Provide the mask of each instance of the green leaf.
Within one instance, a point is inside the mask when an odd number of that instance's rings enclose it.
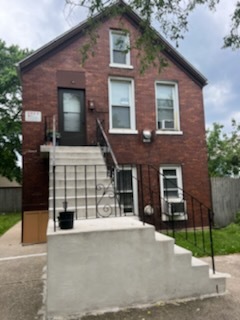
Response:
[[[26,49],[22,50],[18,46],[14,45],[7,47],[4,41],[0,40],[0,175],[4,176],[11,180],[16,179],[19,183],[21,180],[21,169],[18,163],[18,158],[21,153],[21,116],[22,102],[20,81],[16,69],[16,63],[26,57],[31,52]]]

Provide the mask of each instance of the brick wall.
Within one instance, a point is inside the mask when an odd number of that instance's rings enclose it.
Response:
[[[134,48],[131,52],[131,64],[135,67],[131,70],[109,67],[110,60],[109,43],[109,29],[122,27],[123,20],[119,23],[116,18],[107,21],[98,28],[99,37],[94,57],[90,56],[83,67],[81,63],[79,49],[86,42],[86,38],[82,37],[76,40],[61,50],[57,50],[41,61],[32,68],[22,74],[23,94],[23,111],[30,110],[42,111],[43,118],[58,113],[57,70],[85,72],[86,124],[87,143],[92,145],[96,140],[96,116],[104,120],[105,128],[119,163],[150,163],[158,166],[162,164],[176,164],[182,166],[183,176],[183,187],[207,205],[210,205],[210,193],[207,166],[202,90],[188,75],[171,61],[168,61],[168,66],[159,75],[156,68],[150,68],[144,75],[140,75],[138,69],[137,53]],[[48,165],[40,158],[39,147],[44,141],[44,123],[27,123],[23,122],[23,152],[24,174],[23,197],[23,211],[27,208],[47,209],[48,203]],[[120,76],[134,79],[135,93],[136,127],[139,133],[132,135],[117,135],[108,133],[109,122],[108,89],[108,76]],[[155,84],[156,80],[166,80],[177,81],[179,90],[180,124],[183,135],[154,135],[153,142],[149,144],[143,143],[141,133],[144,128],[155,131],[156,125],[155,98]],[[138,32],[128,20],[124,20],[124,27],[130,31],[130,43]],[[87,110],[87,102],[91,98],[95,101],[95,112]]]

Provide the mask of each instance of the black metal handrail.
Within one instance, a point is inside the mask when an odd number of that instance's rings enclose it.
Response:
[[[84,219],[128,215],[135,215],[139,214],[140,219],[145,223],[150,223],[155,225],[158,231],[165,232],[169,235],[175,237],[178,230],[184,230],[185,239],[204,252],[207,252],[205,228],[209,226],[209,235],[210,251],[212,259],[212,266],[213,272],[215,272],[214,255],[212,234],[213,222],[213,211],[181,188],[176,186],[180,191],[182,198],[187,204],[184,218],[180,221],[172,214],[167,214],[163,206],[164,200],[168,205],[171,204],[171,199],[167,199],[162,196],[160,184],[161,175],[164,176],[157,168],[147,164],[134,164],[118,165],[116,161],[116,165],[112,164],[110,170],[113,174],[108,183],[101,181],[103,173],[105,177],[109,176],[107,171],[102,170],[105,165],[58,165],[53,167],[53,172],[54,178],[53,183],[53,208],[56,212],[56,207],[62,204],[62,201],[68,202],[75,214],[75,219]],[[127,167],[131,169],[135,168],[136,172],[131,178],[137,184],[138,196],[138,213],[134,207],[134,203],[131,204],[133,209],[132,213],[124,211],[125,201],[129,206],[129,194],[126,193],[114,178],[118,176],[116,170],[120,171]],[[55,191],[55,178],[57,179],[58,172],[62,172],[61,174],[62,186]],[[95,217],[88,210],[88,205],[95,207]],[[94,188],[90,194],[87,187],[91,184]],[[196,237],[200,226],[201,238]],[[193,230],[192,239],[189,234],[189,229]],[[87,180],[87,176],[92,178],[92,182]],[[82,207],[81,212],[77,210],[80,205]],[[122,179],[125,184],[125,179],[123,174]],[[80,178],[82,185],[78,183]],[[59,205],[59,197],[62,199]],[[132,193],[134,193],[133,187],[132,185]],[[68,188],[69,186],[71,190],[71,194]],[[58,200],[58,205],[55,204]]]
[[[179,193],[182,194],[182,200],[187,201],[188,205],[186,207],[186,214],[191,216],[191,229],[193,230],[194,242],[193,244],[200,249],[202,249],[205,254],[206,251],[206,241],[204,231],[207,226],[209,231],[210,252],[212,260],[212,265],[213,273],[215,273],[214,248],[212,231],[214,226],[214,213],[210,208],[200,201],[194,196],[182,188],[175,184],[174,186],[178,189]],[[165,222],[161,221],[163,226],[170,222],[170,224],[172,231],[172,235],[175,239],[175,232],[179,229],[185,229],[185,239],[189,242],[188,235],[188,231],[189,227],[186,220],[184,221],[183,225],[178,223],[174,218],[173,213],[168,216],[169,219]],[[149,173],[149,168],[153,169],[159,177],[159,192],[161,195],[160,188],[160,180],[162,176],[165,179],[170,181],[164,174],[160,172],[159,168],[154,167],[153,165],[148,165],[148,175]],[[202,236],[201,238],[202,242],[201,247],[199,247],[197,237],[197,232],[200,226]],[[171,204],[170,200],[160,196],[160,199],[166,201],[167,205]],[[195,222],[197,217],[200,217],[200,224]],[[167,226],[167,234],[169,229],[169,223]],[[150,191],[154,194],[155,189]],[[198,212],[198,215],[196,216],[195,212]],[[204,219],[204,211],[205,213],[205,222]],[[170,184],[174,184],[172,180]],[[206,226],[206,218],[208,223]]]
[[[172,212],[166,212],[163,208],[163,203],[165,203],[168,208],[172,203],[171,199],[168,199],[161,195],[160,182],[161,177],[163,177],[167,180],[169,180],[165,175],[152,165],[145,164],[131,165],[128,164],[120,166],[120,170],[126,166],[135,167],[137,170],[137,176],[132,176],[136,181],[138,185],[138,206],[140,219],[144,222],[154,224],[157,230],[164,232],[175,238],[178,230],[184,230],[185,238],[186,240],[204,253],[210,253],[212,260],[212,268],[215,274],[214,252],[212,231],[213,227],[213,211],[195,197],[181,188],[177,184],[176,187],[182,195],[181,200],[187,203],[184,213],[182,221],[178,221]],[[207,251],[205,230],[207,226],[209,229],[209,252]],[[193,231],[193,240],[191,241],[188,230]],[[201,237],[197,236],[197,231],[201,230]],[[164,215],[165,220],[162,219]]]
[[[106,151],[111,155],[111,159],[112,161],[108,161],[108,158],[105,157],[107,164],[107,166],[111,165],[111,162],[113,163],[116,170],[119,170],[119,166],[117,160],[110,144],[107,136],[103,128],[101,121],[97,118],[97,141],[98,145],[102,147],[102,148],[106,147],[108,149],[106,150],[104,150],[103,153],[105,156]]]

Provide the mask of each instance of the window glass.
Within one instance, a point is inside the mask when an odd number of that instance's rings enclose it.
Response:
[[[117,186],[118,190],[123,191],[127,191],[127,190],[131,191],[132,189],[132,171],[130,170],[122,170],[118,172],[117,179]]]
[[[63,95],[63,109],[64,131],[67,132],[76,132],[80,131],[80,118],[81,106],[80,97],[71,93],[66,93],[66,91]]]
[[[130,117],[129,106],[128,108],[124,107],[120,107],[114,106],[112,108],[112,124],[113,128],[130,128]]]
[[[111,129],[133,129],[133,104],[131,91],[132,91],[132,81],[117,80],[113,79],[110,82],[110,95],[111,109],[110,113],[111,117]]]
[[[124,212],[127,213],[134,213],[134,209],[133,190],[132,171],[131,169],[123,169],[118,172],[117,173],[117,188],[119,196],[120,204],[124,208]]]
[[[177,198],[179,197],[179,193],[178,184],[179,184],[177,174],[177,170],[175,169],[163,169],[162,174],[163,172],[163,178],[162,176],[163,181],[164,197],[166,199],[173,198]]]
[[[157,103],[157,129],[167,129],[172,130],[177,128],[175,128],[176,124],[175,125],[176,121],[175,117],[177,116],[176,109],[176,91],[175,93],[176,88],[175,84],[171,84],[157,83],[156,95]]]
[[[173,94],[174,86],[169,84],[158,84],[157,91],[157,97],[159,104],[159,106],[166,107],[170,107],[170,109],[173,105],[172,100],[173,102]]]
[[[80,114],[71,113],[69,114],[64,113],[64,131],[67,132],[76,132],[80,131]]]
[[[112,95],[112,103],[113,105],[124,106],[129,106],[129,82],[125,82],[123,81],[119,82],[115,81],[112,81],[112,87],[111,85]]]
[[[118,32],[113,32],[112,30],[111,35],[111,39],[112,45],[111,43],[112,51],[111,55],[112,59],[112,62],[118,64],[129,64],[129,53],[128,49],[129,37],[127,34],[125,34]]]

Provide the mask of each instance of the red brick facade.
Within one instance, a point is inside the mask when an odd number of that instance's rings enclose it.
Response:
[[[82,67],[79,48],[87,41],[85,36],[76,36],[74,41],[69,41],[68,45],[62,45],[43,56],[26,68],[22,68],[23,104],[23,176],[23,211],[34,210],[46,210],[48,206],[48,163],[40,157],[40,145],[44,144],[44,116],[58,115],[58,86],[64,86],[59,83],[57,72],[66,71],[83,72],[85,79],[83,84],[72,83],[66,84],[66,88],[77,88],[85,86],[86,126],[86,134],[87,144],[94,144],[96,140],[96,116],[104,121],[105,130],[119,163],[144,164],[152,164],[158,167],[162,164],[173,164],[182,166],[183,188],[208,206],[211,206],[210,191],[207,164],[202,90],[202,86],[189,75],[187,71],[172,60],[168,59],[168,65],[159,75],[156,68],[149,68],[144,75],[140,75],[136,49],[131,51],[131,64],[134,69],[125,69],[110,67],[109,29],[120,29],[124,22],[124,28],[129,30],[131,44],[136,36],[138,31],[134,25],[127,19],[122,18],[120,23],[117,18],[107,20],[98,27],[99,37],[97,43],[94,57],[90,56]],[[112,134],[108,132],[109,122],[108,80],[110,76],[119,76],[134,79],[135,99],[136,129],[139,134]],[[156,117],[155,84],[158,80],[177,82],[178,86],[180,121],[181,135],[156,134]],[[42,121],[38,123],[24,122],[24,115],[27,110],[42,111]],[[142,133],[144,129],[152,130],[154,140],[150,143],[142,143]],[[94,100],[95,106],[95,111],[90,111],[87,104],[90,99]]]

